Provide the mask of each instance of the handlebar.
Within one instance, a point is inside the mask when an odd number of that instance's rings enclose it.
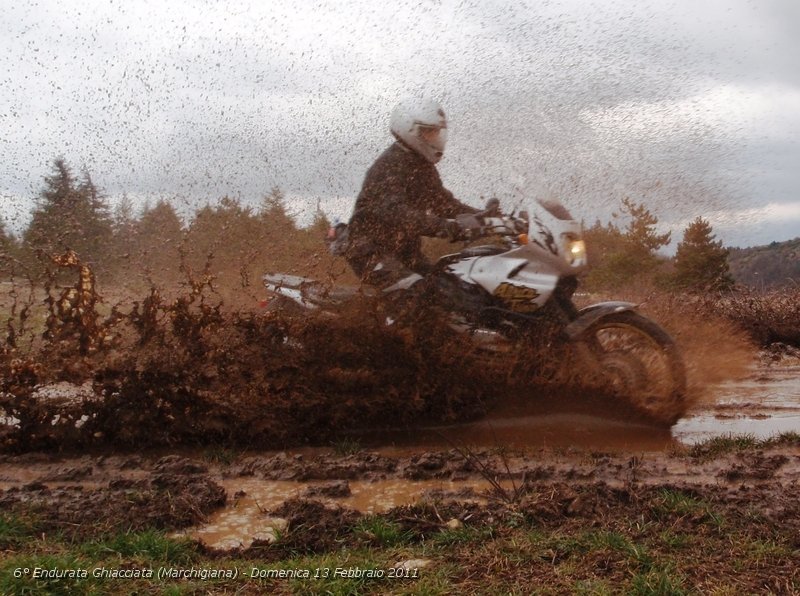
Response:
[[[521,218],[501,214],[495,207],[472,214],[466,214],[462,217],[477,220],[480,225],[476,227],[465,227],[458,218],[446,220],[453,224],[440,235],[454,241],[473,241],[485,236],[500,236],[508,238],[515,238],[527,228],[527,221]]]

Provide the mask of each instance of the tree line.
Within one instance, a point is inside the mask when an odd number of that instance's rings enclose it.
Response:
[[[326,216],[318,209],[313,225],[305,229],[299,228],[285,209],[285,198],[280,188],[273,188],[263,199],[259,209],[243,205],[236,199],[224,197],[214,206],[208,205],[198,210],[186,226],[171,203],[165,200],[147,204],[138,216],[129,198],[123,197],[112,211],[106,198],[85,171],[78,176],[63,159],[56,159],[37,200],[30,223],[19,238],[12,237],[0,223],[0,252],[4,257],[6,274],[11,267],[15,273],[37,279],[51,271],[53,257],[71,250],[85,263],[91,266],[99,279],[137,281],[142,285],[164,285],[173,280],[208,274],[239,286],[252,284],[259,270],[282,269],[299,273],[319,272],[332,264],[324,253],[323,237],[329,226]]]
[[[598,221],[585,231],[590,267],[585,280],[588,288],[594,290],[617,289],[634,282],[670,290],[697,292],[717,292],[730,290],[735,286],[728,261],[729,251],[714,235],[712,227],[708,221],[699,216],[685,227],[674,258],[665,257],[657,253],[659,249],[668,245],[672,238],[670,232],[659,234],[657,230],[658,218],[643,205],[626,197],[622,199],[619,213],[614,213],[614,219],[624,221],[624,225],[618,225],[614,221],[604,224]]]
[[[312,227],[300,230],[285,209],[283,193],[275,187],[263,199],[258,210],[225,196],[216,205],[202,207],[185,227],[171,203],[163,200],[148,206],[136,217],[131,201],[124,197],[113,211],[86,171],[77,176],[64,160],[54,159],[52,172],[45,179],[29,226],[18,240],[9,234],[0,220],[0,252],[7,266],[10,262],[33,278],[50,270],[52,257],[71,249],[103,279],[137,279],[144,285],[160,285],[176,278],[189,278],[200,274],[223,278],[227,286],[246,287],[259,282],[253,278],[264,271],[283,271],[316,276],[347,272],[346,266],[336,263],[326,252],[322,240],[329,223],[319,208]],[[617,289],[636,281],[671,289],[705,292],[730,290],[734,284],[728,264],[729,251],[715,237],[709,223],[699,216],[686,227],[674,258],[660,256],[657,251],[671,242],[671,233],[657,233],[658,218],[643,205],[624,197],[614,221],[604,224],[598,221],[585,231],[591,266],[583,282],[591,290]]]

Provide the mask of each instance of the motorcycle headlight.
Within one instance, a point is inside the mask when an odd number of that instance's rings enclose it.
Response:
[[[570,240],[567,244],[567,255],[570,265],[577,267],[585,265],[587,261],[586,248],[585,242],[582,240]]]

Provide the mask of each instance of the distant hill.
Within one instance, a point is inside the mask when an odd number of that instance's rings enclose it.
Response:
[[[800,237],[791,240],[782,242],[773,242],[769,245],[745,248],[730,248],[729,263],[731,272],[737,283],[758,288],[771,288],[790,285],[800,285]]]

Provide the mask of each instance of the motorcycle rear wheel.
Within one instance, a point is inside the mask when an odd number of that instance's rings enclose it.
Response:
[[[674,340],[656,323],[634,311],[623,311],[605,316],[588,328],[579,339],[580,343],[587,346],[599,371],[601,386],[623,401],[648,420],[660,424],[671,426],[686,412],[686,374],[684,364]]]

